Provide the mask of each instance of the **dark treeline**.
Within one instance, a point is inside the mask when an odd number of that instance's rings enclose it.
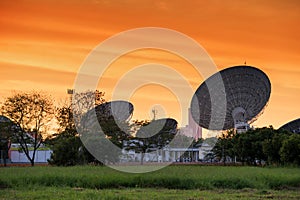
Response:
[[[53,152],[49,161],[50,164],[62,166],[67,166],[91,163],[102,164],[90,154],[81,141],[81,135],[77,132],[78,122],[75,126],[75,122],[79,118],[83,116],[91,109],[106,102],[104,98],[104,93],[99,91],[93,92],[90,91],[85,93],[75,94],[79,106],[75,107],[80,109],[76,110],[68,103],[59,107],[55,107],[50,97],[46,95],[35,92],[23,93],[15,93],[5,99],[1,106],[0,133],[0,148],[3,158],[8,156],[9,143],[20,143],[20,151],[24,152],[30,161],[34,166],[35,151],[39,148],[41,144],[48,146]],[[296,165],[300,166],[300,134],[296,134],[283,130],[277,130],[272,127],[267,128],[265,127],[237,134],[232,130],[222,134],[218,139],[212,151],[207,153],[207,160],[223,162],[225,164],[228,162],[238,162],[249,165],[258,165],[262,164],[279,166],[284,165]],[[103,139],[108,139],[118,147],[124,148],[124,140],[127,145],[126,149],[133,149],[137,152],[142,153],[146,153],[150,148],[155,147],[159,148],[169,143],[177,132],[171,127],[166,127],[156,134],[165,134],[166,131],[172,133],[167,135],[171,137],[151,137],[142,139],[138,138],[139,133],[152,135],[146,131],[151,131],[151,126],[146,127],[150,121],[144,120],[137,120],[132,123],[127,120],[122,122],[122,129],[111,119],[107,119],[98,119],[105,136]],[[190,138],[182,136],[173,138],[175,142],[171,143],[181,147],[191,143]],[[55,118],[58,126],[56,133],[48,136],[49,122]],[[201,146],[202,140],[197,143],[193,141],[192,146]],[[107,162],[117,162],[117,160],[107,160]],[[33,156],[29,152],[34,151]]]
[[[57,134],[45,141],[53,151],[49,163],[52,164],[62,166],[70,166],[80,164],[86,164],[91,163],[101,165],[104,163],[113,163],[118,162],[121,156],[120,152],[112,152],[112,150],[104,140],[108,140],[121,149],[130,150],[134,150],[142,155],[147,152],[151,147],[156,146],[157,148],[161,148],[169,142],[171,136],[177,133],[177,121],[175,127],[163,126],[155,135],[155,136],[143,138],[139,137],[140,133],[148,136],[152,134],[155,128],[153,130],[153,125],[150,127],[151,122],[156,127],[154,122],[160,122],[155,120],[150,121],[146,120],[136,120],[132,122],[128,119],[115,119],[114,117],[101,113],[101,105],[105,105],[104,93],[97,91],[93,94],[89,92],[78,94],[72,102],[78,105],[74,107],[67,105],[56,109],[56,118],[59,123],[59,129]],[[85,138],[78,132],[78,128],[84,128],[88,130],[93,125],[92,120],[84,120],[90,116],[87,114],[91,108],[96,108],[97,119],[101,128],[101,132],[105,135],[97,134],[100,130],[96,129],[91,129],[96,132],[91,137]],[[99,149],[94,151],[102,151],[104,157],[101,157],[100,161],[90,154],[83,143],[86,139],[92,146]],[[95,105],[85,105],[96,95]],[[76,110],[76,108],[89,108],[82,110]]]
[[[88,123],[87,127],[91,125],[89,120],[81,120],[85,117],[88,117],[87,113],[101,104],[105,105],[104,92],[97,91],[88,91],[80,93],[74,93],[72,102],[67,102],[63,105],[59,106],[55,106],[50,96],[43,93],[35,92],[24,92],[14,93],[5,99],[1,106],[0,131],[0,137],[1,141],[0,146],[2,157],[8,158],[9,143],[18,143],[20,146],[19,150],[25,153],[32,166],[34,166],[35,160],[35,155],[39,147],[43,144],[50,148],[53,152],[49,161],[50,164],[61,166],[70,166],[80,164],[89,164],[87,163],[102,164],[108,162],[118,162],[119,152],[111,152],[111,149],[105,149],[105,140],[109,139],[113,144],[120,148],[124,148],[124,141],[128,144],[127,149],[133,149],[138,152],[147,152],[139,145],[132,145],[137,141],[141,142],[141,139],[135,136],[139,130],[148,130],[146,134],[150,134],[148,128],[145,127],[150,123],[155,121],[142,120],[138,120],[131,122],[129,119],[116,122],[112,116],[105,116],[97,115],[97,119],[104,134],[100,138],[100,134],[94,134],[98,139],[90,137],[88,142],[98,142],[94,146],[96,147],[100,145],[102,150],[104,149],[111,155],[100,162],[89,153],[82,141],[82,136],[78,131],[78,129],[86,128],[84,122]],[[165,133],[173,131],[169,127],[165,127],[157,133],[157,137],[151,137],[143,139],[143,144],[155,145],[163,146],[169,142],[170,138],[161,136],[169,135]],[[55,133],[49,134],[49,129],[55,120],[58,128]],[[177,129],[171,136],[176,133]],[[159,142],[156,138],[160,138]]]
[[[280,129],[278,130],[274,129],[271,125],[271,127],[258,128],[253,130],[250,130],[244,133],[237,134],[232,130],[222,134],[218,139],[217,143],[213,149],[213,153],[215,157],[215,159],[224,163],[229,162],[241,162],[242,164],[253,165],[259,165],[263,164],[268,165],[274,165],[278,166],[285,165],[296,165],[300,166],[300,134],[291,133],[285,130]]]

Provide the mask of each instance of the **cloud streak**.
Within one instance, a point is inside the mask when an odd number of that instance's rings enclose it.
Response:
[[[300,59],[299,55],[300,49],[299,27],[300,11],[299,1],[273,1],[269,0],[258,3],[254,0],[246,1],[238,1],[230,0],[225,3],[215,0],[207,2],[196,1],[188,3],[176,0],[171,3],[167,1],[146,0],[142,2],[135,0],[117,2],[101,0],[96,1],[64,0],[59,2],[50,0],[40,1],[33,0],[16,2],[7,0],[2,0],[0,4],[0,67],[1,71],[0,78],[0,93],[2,97],[8,94],[8,90],[19,89],[32,89],[36,88],[48,90],[58,95],[65,94],[66,88],[72,87],[77,72],[88,53],[102,41],[115,34],[129,29],[148,26],[170,28],[181,32],[195,39],[206,49],[220,69],[235,65],[242,64],[247,60],[247,64],[257,66],[268,74],[272,83],[272,98],[268,107],[263,116],[259,118],[258,125],[280,124],[293,116],[300,116],[299,103],[300,86],[299,73]],[[100,88],[109,92],[115,85],[119,77],[135,66],[152,62],[170,66],[186,77],[195,89],[200,85],[203,80],[200,75],[196,75],[187,63],[182,59],[168,53],[148,50],[141,52],[134,52],[124,56],[115,61],[106,72],[99,84]],[[171,85],[180,87],[175,80],[162,73],[158,75],[157,79],[167,79]],[[289,102],[286,108],[282,109],[282,103],[285,99],[282,94],[289,97]],[[139,95],[139,100],[147,100],[147,92]],[[161,100],[172,99],[172,97],[164,96]],[[174,39],[174,45],[180,45],[185,48],[184,44],[177,44]],[[136,84],[134,80],[127,84]],[[113,48],[112,51],[102,53],[114,53]],[[151,75],[145,77],[151,79]]]

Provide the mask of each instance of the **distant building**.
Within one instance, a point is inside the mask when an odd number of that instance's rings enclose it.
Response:
[[[155,148],[151,148],[143,157],[143,162],[197,162],[205,156],[211,150],[206,146],[202,149],[199,147],[192,147],[194,148],[188,147],[177,147],[170,147],[167,145],[161,149]],[[193,119],[189,108],[188,113],[188,124],[184,127],[180,128],[180,134],[190,137],[194,138],[196,141],[202,137],[202,129]],[[133,149],[129,150],[125,150],[125,147],[122,152],[123,154],[120,162],[140,162],[142,158],[141,153],[137,152]]]
[[[149,150],[149,152],[144,154],[143,161],[146,162],[198,162],[199,160],[199,148],[173,148],[165,147],[161,149],[156,149],[154,148]],[[140,162],[142,157],[140,153],[136,153],[135,150],[129,150],[127,151],[123,149],[122,153],[123,153],[122,157],[120,161],[120,162],[124,163],[131,162]]]
[[[20,145],[12,142],[11,147],[9,150],[9,162],[14,163],[30,163],[30,162],[24,152],[20,150]],[[35,163],[45,163],[49,162],[46,160],[50,159],[52,152],[49,148],[42,146],[40,148],[36,150],[35,159]],[[33,151],[33,150],[29,150],[29,153],[32,157]],[[31,148],[29,144],[29,149]]]
[[[196,141],[201,138],[202,138],[202,128],[193,120],[190,109],[189,107],[188,112],[188,124],[184,127],[180,128],[182,134],[186,135],[184,136],[193,137]]]

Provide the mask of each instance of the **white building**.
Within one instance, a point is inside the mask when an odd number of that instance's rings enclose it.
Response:
[[[199,160],[199,148],[164,148],[162,149],[148,149],[150,150],[146,153],[145,153],[143,158],[143,162],[198,162]],[[121,162],[125,163],[126,162],[141,162],[142,154],[138,152],[137,153],[133,150],[128,150],[130,151],[123,150],[123,154],[121,158]]]
[[[11,147],[9,151],[9,158],[11,163],[30,163],[30,162],[24,152],[20,150],[20,145],[18,144],[13,143],[12,145],[11,143]],[[35,159],[35,163],[47,163],[51,156],[52,152],[50,149],[42,146],[37,151],[36,149]],[[33,151],[34,150],[29,150],[29,154],[31,158],[33,154]],[[30,149],[30,147],[28,148]]]

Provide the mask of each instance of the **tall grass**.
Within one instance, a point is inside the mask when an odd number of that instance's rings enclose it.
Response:
[[[107,167],[87,166],[77,166],[75,167],[22,167],[0,168],[0,188],[13,187],[33,187],[38,186],[71,187],[99,189],[110,188],[157,188],[180,189],[213,189],[217,188],[232,189],[252,188],[257,189],[275,189],[300,187],[300,168],[269,168],[247,167],[233,167],[211,166],[170,166],[161,170],[144,174],[130,174],[116,171]]]

